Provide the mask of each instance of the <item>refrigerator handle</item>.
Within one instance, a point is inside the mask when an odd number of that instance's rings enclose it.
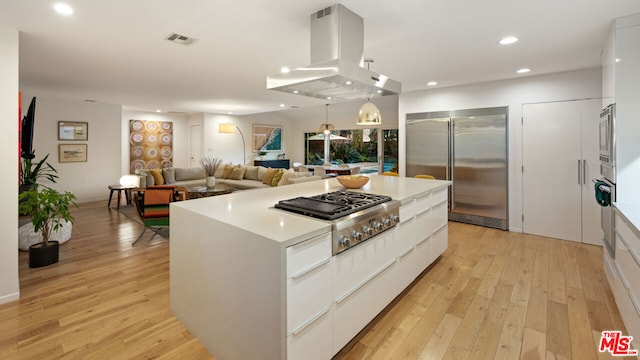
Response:
[[[578,164],[578,184],[581,184],[582,173],[581,168],[581,160],[579,159],[577,160]]]
[[[450,178],[448,178],[452,181],[451,190],[451,201],[450,208],[452,212],[455,208],[455,183],[454,179],[455,175],[454,167],[455,151],[455,125],[451,119],[448,123],[449,125],[448,129],[449,131],[449,155],[448,164],[447,168],[450,169]]]
[[[451,157],[451,122],[447,120],[447,149],[445,163],[446,164],[445,169],[446,169],[445,180],[452,180],[450,167],[451,167],[450,161]]]

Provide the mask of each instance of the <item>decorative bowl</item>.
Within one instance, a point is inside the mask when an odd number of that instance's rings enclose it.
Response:
[[[361,175],[343,175],[341,176],[337,176],[336,178],[340,183],[342,185],[346,188],[351,189],[355,189],[360,188],[366,184],[369,180],[369,177]]]

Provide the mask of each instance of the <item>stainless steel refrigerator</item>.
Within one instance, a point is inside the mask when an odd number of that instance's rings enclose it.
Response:
[[[508,230],[508,140],[507,129],[508,107],[498,107],[452,111],[406,114],[406,176],[411,177],[421,174],[433,175],[436,179],[451,180],[452,184],[449,190],[449,216],[450,220]]]

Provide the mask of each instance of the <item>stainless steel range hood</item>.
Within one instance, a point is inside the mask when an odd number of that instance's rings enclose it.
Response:
[[[364,39],[364,20],[359,16],[340,4],[323,9],[311,15],[311,65],[304,67],[292,69],[287,73],[281,73],[273,75],[267,77],[267,89],[338,101],[349,101],[399,94],[401,90],[401,83],[362,67],[364,63],[363,55]]]

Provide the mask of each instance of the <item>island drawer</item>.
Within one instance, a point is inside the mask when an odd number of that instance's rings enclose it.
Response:
[[[330,232],[302,242],[292,246],[287,247],[286,251],[287,265],[287,279],[301,276],[328,261],[332,255],[332,244]]]

